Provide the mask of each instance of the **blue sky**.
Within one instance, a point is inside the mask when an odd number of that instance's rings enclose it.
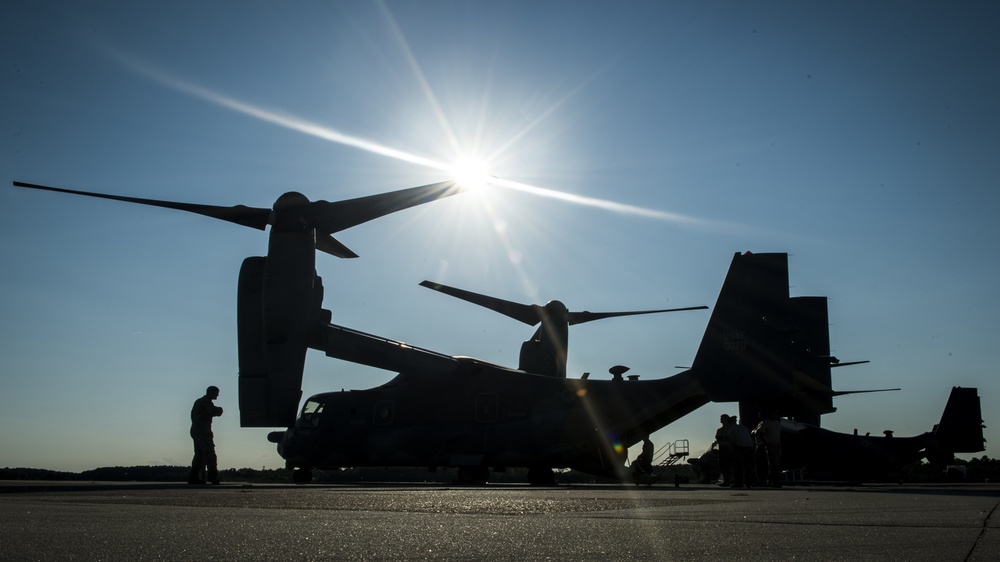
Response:
[[[516,366],[518,348],[532,330],[514,321],[417,286],[424,278],[528,304],[560,299],[574,310],[622,310],[713,304],[734,252],[790,252],[791,294],[829,296],[832,349],[843,360],[871,359],[871,364],[834,371],[836,389],[902,387],[902,392],[841,397],[824,425],[842,431],[921,433],[937,422],[951,386],[976,386],[982,397],[990,457],[999,456],[992,412],[1000,394],[996,375],[998,241],[1000,126],[1000,10],[990,3],[856,2],[297,2],[293,7],[264,2],[13,2],[0,7],[0,179],[0,365],[0,465],[82,470],[99,466],[189,463],[188,410],[209,383],[222,387],[216,437],[222,467],[282,465],[263,429],[239,429],[236,396],[235,282],[242,258],[266,252],[266,234],[189,214],[8,187],[15,180],[84,190],[209,204],[269,207],[282,192],[297,189],[313,199],[339,200],[439,181],[448,176],[428,162],[449,164],[465,153],[489,159],[497,177],[545,189],[543,194],[498,188],[426,205],[351,229],[338,236],[360,259],[317,258],[334,322],[441,352]],[[576,327],[570,334],[570,377],[624,363],[645,378],[671,375],[691,362],[710,314],[703,311],[616,319]],[[304,393],[381,385],[392,374],[309,354]],[[708,447],[720,412],[736,413],[736,406],[710,405],[653,436],[656,443],[688,438],[695,452]]]

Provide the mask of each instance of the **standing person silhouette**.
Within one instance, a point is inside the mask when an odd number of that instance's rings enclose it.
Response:
[[[771,412],[759,423],[754,432],[760,435],[766,451],[768,470],[766,485],[777,488],[782,487],[781,446],[780,442],[781,432],[781,424],[780,419],[777,413]]]
[[[191,411],[191,425],[190,434],[192,438],[194,447],[194,454],[187,484],[204,484],[208,482],[219,485],[217,462],[212,425],[212,418],[223,414],[223,409],[212,402],[218,398],[220,390],[215,386],[209,386],[206,390],[206,394],[195,401]],[[206,470],[205,477],[202,477],[202,470]]]
[[[721,426],[717,429],[713,445],[718,445],[718,455],[720,471],[720,477],[718,483],[721,486],[728,486],[732,484],[732,465],[733,445],[730,430],[736,418],[723,413],[720,417]]]

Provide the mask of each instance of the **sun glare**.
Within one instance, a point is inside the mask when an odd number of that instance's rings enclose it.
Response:
[[[498,178],[491,173],[491,162],[467,153],[456,159],[450,166],[446,163],[390,147],[294,116],[264,109],[177,78],[143,61],[117,51],[110,51],[111,55],[137,73],[174,89],[264,121],[347,146],[448,173],[468,192],[484,191],[483,187],[491,185],[518,190],[540,196],[553,198],[621,213],[637,215],[682,224],[709,226],[720,228],[743,228],[739,226],[670,212],[629,205],[601,199],[581,196],[565,192]],[[537,122],[514,137],[515,140],[536,126]]]
[[[475,191],[481,189],[493,181],[494,177],[490,173],[488,163],[481,159],[470,156],[461,156],[454,164],[450,170],[455,180],[465,189],[469,191]]]

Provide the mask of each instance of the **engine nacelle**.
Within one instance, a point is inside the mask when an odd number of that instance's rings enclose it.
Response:
[[[319,318],[323,295],[322,281],[315,273],[314,239],[311,233],[272,233],[268,257],[251,257],[244,260],[239,279],[238,311],[240,420],[243,427],[288,427],[293,424],[300,400],[303,369],[310,336]]]

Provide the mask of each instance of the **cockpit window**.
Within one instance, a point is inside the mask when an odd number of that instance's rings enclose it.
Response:
[[[306,402],[306,403],[303,409],[303,415],[314,414],[318,414],[323,412],[324,404],[317,401],[310,400]]]
[[[320,402],[312,400],[308,400],[303,408],[302,413],[299,419],[298,426],[303,427],[316,427],[318,424],[325,405]]]

